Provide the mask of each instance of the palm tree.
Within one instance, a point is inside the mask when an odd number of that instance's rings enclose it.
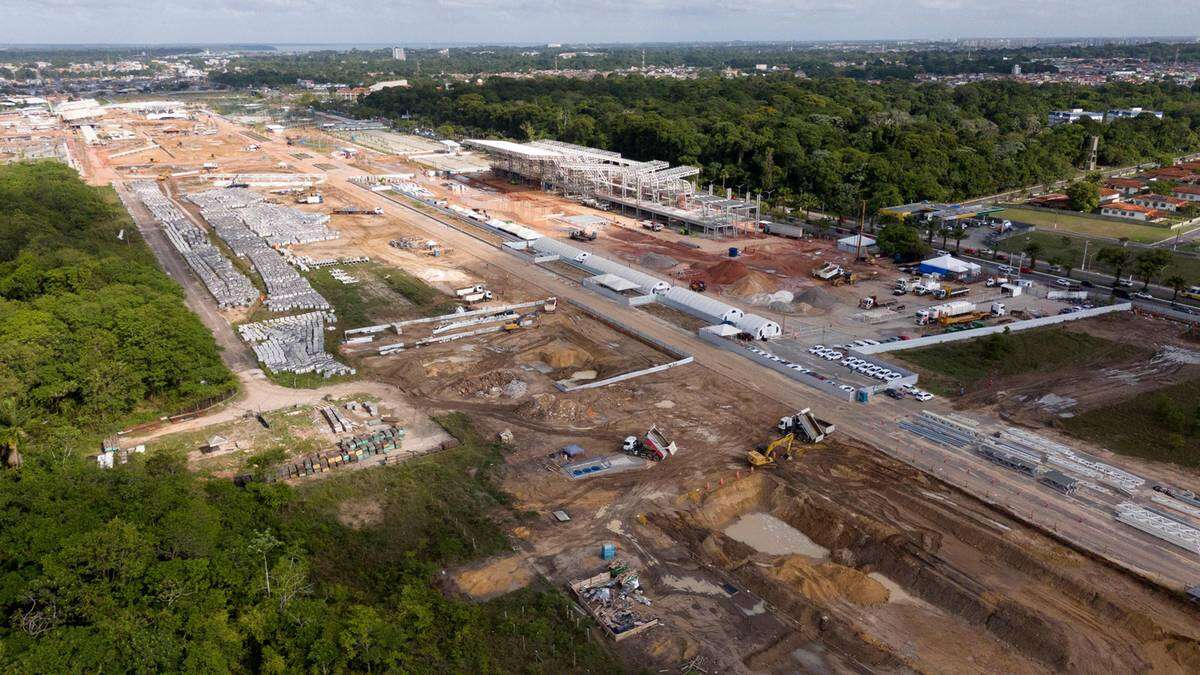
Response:
[[[1025,253],[1029,255],[1030,259],[1029,265],[1030,269],[1036,269],[1037,257],[1042,253],[1042,245],[1035,241],[1030,241],[1023,249]]]
[[[1150,249],[1137,254],[1135,265],[1138,274],[1144,281],[1143,291],[1147,290],[1149,285],[1170,263],[1172,258],[1170,252],[1164,249]]]
[[[1114,269],[1114,278],[1113,285],[1114,291],[1119,282],[1122,271],[1129,266],[1132,261],[1132,256],[1126,248],[1109,246],[1103,248],[1097,253],[1096,258],[1097,262],[1106,264]]]
[[[1182,275],[1176,274],[1164,279],[1164,283],[1173,290],[1173,294],[1171,302],[1172,306],[1176,304],[1177,296],[1188,284],[1187,280]]]
[[[23,462],[20,450],[27,435],[24,429],[25,419],[16,405],[16,401],[10,398],[0,402],[0,466],[6,466],[12,468],[19,468]]]
[[[956,254],[961,253],[961,240],[966,236],[967,230],[962,224],[956,224],[952,229],[951,233],[956,242]]]

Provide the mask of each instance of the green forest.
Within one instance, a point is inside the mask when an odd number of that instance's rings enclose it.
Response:
[[[0,499],[0,672],[96,672],[620,672],[611,654],[585,634],[589,628],[560,591],[541,583],[482,603],[457,598],[440,583],[443,568],[511,550],[504,528],[530,516],[514,511],[495,477],[505,447],[480,440],[465,417],[453,414],[437,421],[461,443],[455,449],[399,465],[341,475],[300,487],[262,483],[237,488],[229,479],[204,477],[190,471],[182,452],[151,450],[107,471],[85,458],[99,449],[95,439],[127,423],[230,390],[234,383],[208,331],[183,305],[181,289],[158,268],[111,191],[88,187],[65,165],[51,162],[0,166]]]
[[[409,89],[391,88],[365,97],[354,110],[357,115],[390,117],[403,125],[408,116],[451,136],[495,136],[521,140],[548,138],[613,150],[635,159],[658,159],[701,167],[703,181],[739,191],[760,191],[775,204],[828,210],[840,214],[857,213],[859,200],[866,199],[872,208],[919,200],[957,200],[1072,176],[1084,158],[1087,136],[1100,135],[1099,162],[1107,166],[1125,166],[1148,160],[1165,161],[1176,154],[1200,148],[1200,94],[1170,83],[1087,87],[991,81],[952,87],[892,80],[877,85],[847,78],[802,79],[786,76],[681,80],[612,76],[587,80],[563,78],[516,79],[492,78],[480,86],[419,83]],[[1047,127],[1046,112],[1067,106],[1104,110],[1135,105],[1167,111],[1163,121],[1147,116],[1104,124],[1086,123]]]
[[[177,412],[191,405],[232,391],[237,384],[221,361],[212,335],[184,305],[182,289],[160,270],[112,191],[87,187],[72,169],[55,162],[0,166],[0,329],[0,401],[4,401],[0,429],[19,427],[30,445],[81,448],[122,425]]]

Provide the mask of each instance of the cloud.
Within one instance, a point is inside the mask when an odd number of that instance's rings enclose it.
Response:
[[[1126,0],[600,0],[163,0],[153,3],[130,0],[0,0],[0,42],[315,42],[390,43],[469,42],[754,40],[880,38],[929,38],[969,36],[1140,35],[1200,34],[1200,1],[1146,0],[1132,13]]]

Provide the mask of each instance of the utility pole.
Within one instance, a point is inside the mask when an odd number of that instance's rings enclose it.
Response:
[[[1086,269],[1088,259],[1087,254],[1090,239],[1084,238],[1084,244],[1083,253],[1081,265],[1081,271],[1087,272],[1087,267]]]
[[[856,262],[861,260],[863,256],[862,255],[863,233],[865,221],[866,203],[865,198],[862,202],[862,209],[857,238],[856,254],[855,258]]]

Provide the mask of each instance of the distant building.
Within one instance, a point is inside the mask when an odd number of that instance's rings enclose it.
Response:
[[[1160,111],[1146,110],[1140,107],[1133,107],[1126,109],[1115,109],[1107,111],[1105,115],[1105,121],[1109,121],[1120,118],[1135,118],[1144,114],[1151,115],[1161,120],[1164,114]]]
[[[386,89],[396,87],[408,87],[410,83],[405,79],[398,79],[400,80],[380,81],[369,86],[369,92],[377,92]]]
[[[1103,122],[1105,119],[1105,113],[1086,111],[1080,108],[1074,108],[1070,110],[1063,110],[1051,111],[1048,115],[1048,122],[1050,126],[1054,126],[1064,124],[1074,123],[1086,118],[1098,122]]]
[[[392,59],[399,61],[407,61],[406,51],[403,47],[392,47]]]
[[[448,48],[443,48],[438,51],[438,53],[440,56],[448,58],[450,53]]]
[[[1103,183],[1104,187],[1115,190],[1123,195],[1129,195],[1138,193],[1144,188],[1144,181],[1134,178],[1108,178]]]
[[[1012,67],[1011,71],[1012,75],[1016,76],[1020,76],[1022,73],[1022,69],[1020,63],[1015,63]]]

